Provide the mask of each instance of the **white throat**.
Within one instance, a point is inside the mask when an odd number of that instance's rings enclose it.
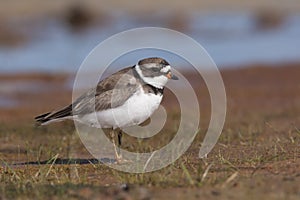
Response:
[[[162,89],[166,84],[168,80],[168,78],[167,77],[163,75],[154,77],[145,77],[142,72],[138,64],[136,66],[135,64],[135,69],[138,74],[144,82],[153,86],[157,88],[158,88]]]

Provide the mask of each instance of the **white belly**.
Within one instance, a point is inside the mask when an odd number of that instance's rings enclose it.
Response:
[[[115,128],[119,127],[121,128],[140,124],[152,115],[154,111],[158,108],[160,104],[162,99],[162,95],[157,95],[150,93],[146,93],[141,89],[131,97],[121,106],[114,108],[102,111],[96,112],[96,114],[89,114],[84,116],[78,120],[86,124],[99,128]]]

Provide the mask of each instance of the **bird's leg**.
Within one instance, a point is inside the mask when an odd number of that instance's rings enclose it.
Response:
[[[118,161],[116,161],[120,164],[121,163],[125,164],[123,163],[129,163],[132,161],[123,158],[121,153],[120,150],[122,143],[122,139],[123,133],[121,129],[120,129],[118,133],[118,148],[117,146],[118,150],[117,148],[118,152]]]
[[[122,130],[119,130],[118,135],[118,153],[121,158],[122,156],[120,152],[120,148],[122,143],[122,134],[123,136]]]
[[[116,161],[119,162],[120,157],[119,156],[115,141],[115,131],[113,128],[110,132],[110,134],[114,148],[115,156]]]

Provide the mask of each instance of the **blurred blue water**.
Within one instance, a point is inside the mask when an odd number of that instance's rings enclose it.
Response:
[[[237,13],[233,14],[226,13],[217,15],[209,14],[193,14],[188,17],[188,27],[185,33],[193,38],[201,44],[208,52],[216,63],[219,68],[243,66],[256,63],[265,63],[269,64],[300,61],[300,15],[288,16],[280,27],[268,30],[257,30],[255,23],[255,19],[252,14]],[[0,73],[7,72],[25,72],[32,71],[55,72],[75,72],[78,68],[88,53],[98,44],[113,34],[132,28],[147,26],[158,26],[165,27],[165,21],[154,20],[142,21],[130,16],[124,15],[109,23],[97,27],[93,27],[77,33],[75,33],[62,23],[54,20],[45,21],[38,25],[32,32],[30,41],[21,46],[15,47],[6,47],[0,46]],[[126,65],[137,61],[138,57],[130,56],[122,58]],[[183,67],[185,63],[180,63],[180,58],[171,63]],[[150,52],[146,52],[140,55],[146,55]],[[165,55],[160,52],[160,57]],[[156,54],[155,50],[152,54]]]

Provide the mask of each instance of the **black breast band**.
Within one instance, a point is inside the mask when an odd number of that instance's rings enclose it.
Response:
[[[162,95],[163,95],[164,88],[158,88],[152,85],[148,84],[145,84],[148,86],[152,89],[155,95],[159,94]]]

